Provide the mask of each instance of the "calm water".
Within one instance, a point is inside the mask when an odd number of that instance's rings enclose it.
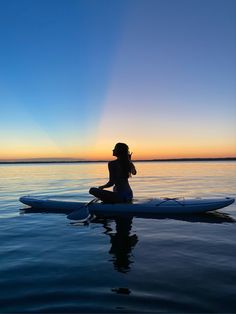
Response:
[[[104,184],[107,179],[107,163],[80,164],[0,165],[0,239],[1,243],[0,256],[0,313],[80,313],[87,312],[122,313],[126,312],[142,313],[146,312],[163,313],[236,313],[236,205],[234,204],[218,211],[218,214],[160,219],[143,219],[139,218],[97,221],[88,225],[77,225],[68,220],[64,214],[27,213],[21,210],[24,206],[17,200],[21,195],[29,194],[55,196],[62,199],[70,199],[91,200],[88,191],[89,187]],[[136,197],[200,197],[228,196],[236,197],[236,162],[168,162],[158,163],[136,163],[138,174],[131,182]]]

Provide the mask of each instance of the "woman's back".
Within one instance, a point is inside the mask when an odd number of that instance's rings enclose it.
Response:
[[[118,158],[117,160],[111,161],[110,161],[108,165],[110,173],[110,180],[114,183],[115,187],[114,190],[118,192],[118,191],[122,190],[131,190],[130,185],[129,187],[128,177],[125,173],[123,167],[122,169],[122,164],[120,160]]]

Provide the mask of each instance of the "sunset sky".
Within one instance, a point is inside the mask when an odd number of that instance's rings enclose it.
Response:
[[[0,0],[0,160],[16,159],[47,158],[106,159],[111,158],[111,151],[116,142],[126,142],[130,147],[134,159],[196,157],[231,157],[236,155],[236,0],[32,0]]]

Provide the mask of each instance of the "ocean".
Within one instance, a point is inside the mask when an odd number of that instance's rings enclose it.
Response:
[[[0,164],[0,262],[0,313],[236,313],[236,203],[215,212],[198,215],[172,217],[162,217],[154,219],[135,218],[99,219],[86,225],[75,223],[67,219],[66,214],[48,213],[30,213],[24,210],[25,206],[18,201],[19,197],[25,195],[40,195],[65,199],[88,201],[92,199],[88,192],[90,186],[98,186],[106,183],[108,178],[107,162],[88,163],[26,164]],[[195,162],[135,162],[138,174],[130,179],[135,198],[171,197],[236,197],[236,161],[197,161]]]

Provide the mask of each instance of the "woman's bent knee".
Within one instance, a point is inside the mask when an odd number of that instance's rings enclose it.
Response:
[[[92,187],[91,189],[90,187],[89,193],[96,196],[99,189],[94,187]]]

